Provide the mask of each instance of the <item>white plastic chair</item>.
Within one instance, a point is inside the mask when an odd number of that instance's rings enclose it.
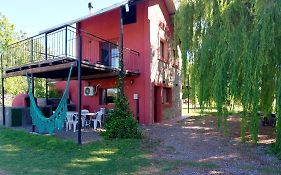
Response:
[[[94,129],[98,128],[97,127],[97,122],[99,122],[100,127],[102,127],[102,123],[101,125],[102,121],[102,114],[103,116],[102,111],[98,111],[96,114],[96,118],[91,120],[94,122]]]
[[[81,110],[81,117],[82,123],[82,127],[89,125],[89,123],[87,123],[86,117],[89,112],[89,110]]]
[[[75,113],[73,115],[73,128],[74,132],[76,132],[76,128],[78,123],[78,115],[79,114]]]
[[[81,114],[85,113],[89,113],[89,110],[83,109],[82,111],[81,109]]]
[[[66,121],[66,131],[71,130],[72,127],[71,127],[73,124],[73,113],[67,112]]]
[[[102,114],[102,122],[104,122],[105,112],[105,108],[100,108],[100,110]]]
[[[105,114],[105,108],[100,108],[100,111],[103,113],[101,114]]]
[[[76,116],[78,115],[72,112],[67,112],[66,123],[66,131],[69,130],[73,129],[72,128],[73,125],[74,132],[76,132],[76,128],[78,121]]]

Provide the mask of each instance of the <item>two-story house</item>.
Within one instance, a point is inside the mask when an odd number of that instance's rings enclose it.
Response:
[[[116,86],[119,67],[119,51],[120,39],[123,40],[124,69],[126,74],[124,91],[134,115],[139,122],[145,124],[152,124],[163,120],[181,116],[181,54],[175,54],[180,51],[174,46],[173,35],[173,16],[176,10],[173,0],[131,0],[119,3],[77,19],[43,31],[38,35],[30,38],[8,48],[8,56],[7,61],[11,66],[6,68],[4,73],[6,77],[19,76],[23,76],[27,73],[32,73],[33,77],[44,78],[52,81],[56,80],[55,87],[64,90],[66,76],[71,64],[81,57],[82,61],[81,66],[82,91],[79,92],[77,78],[79,75],[77,72],[77,63],[73,70],[72,78],[69,89],[69,98],[77,106],[79,93],[81,93],[82,101],[81,108],[89,109],[89,111],[96,111],[103,107],[110,109],[114,107],[113,100],[117,92]],[[18,48],[24,48],[25,57],[17,58],[15,53]],[[79,57],[79,44],[81,48],[81,54]],[[123,25],[120,25],[120,21],[123,21]],[[81,40],[76,39],[81,36]]]

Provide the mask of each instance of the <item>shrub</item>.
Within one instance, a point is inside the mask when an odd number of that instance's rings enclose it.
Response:
[[[62,97],[63,93],[63,91],[60,91],[62,90],[56,88],[53,84],[50,84],[49,87],[49,92],[48,97],[51,98],[58,98]]]
[[[102,135],[106,138],[141,138],[142,134],[140,129],[139,129],[137,121],[133,118],[133,114],[132,113],[129,109],[129,105],[128,100],[124,97],[120,97],[115,99],[114,104],[115,102],[115,107],[109,114],[109,116],[106,121],[105,127],[106,131]]]

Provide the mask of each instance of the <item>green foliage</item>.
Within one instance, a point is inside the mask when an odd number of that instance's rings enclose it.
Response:
[[[9,44],[11,44],[16,41],[16,34],[14,25],[10,23],[6,17],[2,14],[0,12],[0,52],[1,52],[6,49]]]
[[[104,138],[141,138],[142,135],[137,122],[133,117],[133,116],[132,112],[127,109],[129,109],[129,105],[128,101],[124,95],[123,97],[119,97],[115,99],[115,108],[109,114],[109,116],[106,121],[105,127],[106,131],[102,135],[106,137]]]
[[[22,77],[12,77],[10,78],[6,78],[4,82],[5,89],[5,93],[7,94],[16,95],[22,93],[26,93],[27,91],[27,85],[26,80]]]
[[[35,78],[34,81],[34,93],[35,97],[40,98],[45,98],[46,96],[46,80],[44,79]]]
[[[63,92],[55,87],[53,84],[49,84],[49,90],[48,97],[51,98],[58,98],[62,96]]]
[[[4,15],[0,13],[0,54],[3,54],[8,45],[9,45],[15,42],[19,39],[20,39],[24,38],[26,34],[25,33],[21,31],[18,34],[15,30],[15,26],[9,22],[9,21]],[[5,93],[13,95],[16,95],[20,93],[25,93],[27,90],[27,86],[26,81],[24,78],[20,77],[15,77],[11,78],[6,78],[4,83],[5,85]],[[8,63],[6,61],[4,58],[3,62],[4,66]],[[1,85],[1,81],[0,83]]]
[[[123,51],[121,51],[119,57],[120,55],[120,62],[119,66],[120,70],[117,79],[117,87],[119,91],[118,92],[117,96],[114,100],[115,108],[114,106],[113,112],[112,110],[109,114],[108,120],[107,118],[105,126],[106,131],[102,135],[106,138],[141,138],[142,134],[140,129],[139,129],[137,121],[133,118],[133,114],[130,110],[129,107],[129,103],[127,99],[124,94],[124,80],[125,74],[123,70]]]
[[[186,60],[186,51],[195,57],[188,65],[191,69],[191,81],[193,88],[191,91],[192,100],[197,98],[202,109],[211,104],[215,103],[218,113],[218,124],[220,128],[223,123],[225,129],[227,124],[225,116],[229,110],[231,104],[238,104],[243,106],[241,129],[242,142],[246,141],[245,134],[248,127],[252,141],[257,144],[258,139],[259,119],[257,113],[259,111],[266,113],[279,110],[280,104],[273,105],[275,100],[281,92],[278,84],[281,66],[280,52],[281,44],[281,1],[271,0],[212,0],[208,1],[204,0],[182,0],[175,18],[175,41],[177,45],[181,41],[183,60]],[[281,150],[281,135],[276,134],[278,150]],[[277,124],[276,133],[281,133],[281,124]],[[250,119],[249,128],[247,125]],[[187,70],[184,66],[183,70]]]
[[[281,160],[281,77],[280,75],[281,71],[280,71],[278,79],[278,94],[276,94],[277,98],[276,96],[276,113],[277,111],[276,120],[277,118],[276,127],[276,142],[274,146],[274,153],[275,151]]]

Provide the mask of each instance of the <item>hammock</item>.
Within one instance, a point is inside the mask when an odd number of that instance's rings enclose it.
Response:
[[[39,134],[40,133],[48,132],[49,134],[53,134],[55,129],[61,130],[64,126],[64,123],[66,119],[67,113],[67,94],[69,86],[72,69],[73,65],[71,65],[64,93],[58,106],[54,113],[48,118],[45,117],[37,106],[33,95],[30,83],[30,79],[27,75],[28,90],[28,94],[30,99],[30,114],[32,118],[33,125],[37,126]]]

